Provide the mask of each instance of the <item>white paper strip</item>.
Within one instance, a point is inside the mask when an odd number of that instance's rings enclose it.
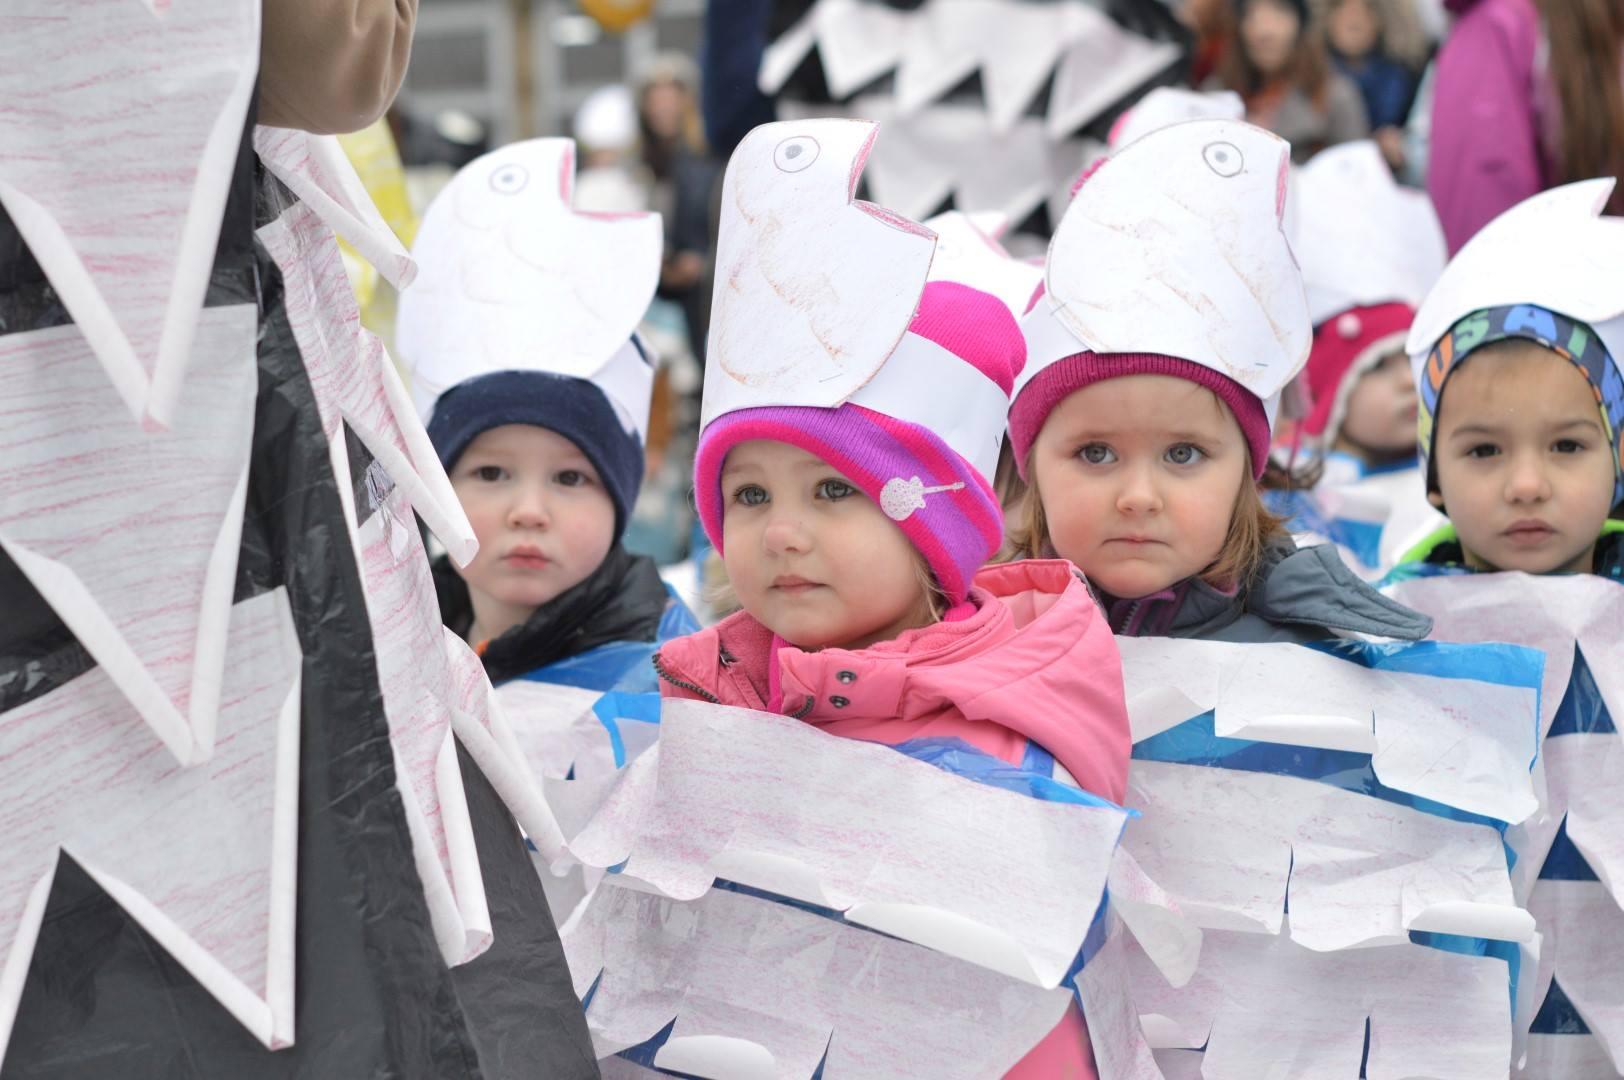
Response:
[[[172,428],[149,430],[126,413],[80,328],[70,325],[0,337],[0,412],[6,419],[0,439],[0,543],[181,764],[201,762],[212,750],[224,660],[225,628],[234,590],[256,393],[256,313],[252,304],[204,309],[189,340],[197,354],[179,389]]]
[[[1624,1075],[1610,1060],[1604,1047],[1594,1036],[1582,1034],[1534,1034],[1529,1037],[1526,1063],[1511,1074],[1518,1080],[1549,1080],[1554,1077],[1582,1077],[1588,1080],[1613,1080]]]
[[[1610,1058],[1614,1069],[1624,1066],[1624,981],[1619,976],[1624,967],[1624,915],[1615,896],[1602,883],[1591,881],[1540,880],[1535,886],[1528,905],[1537,920],[1549,963],[1540,966],[1550,971]]]
[[[732,1071],[743,1062],[779,1077],[810,1077],[827,1052],[823,1075],[830,1080],[845,1078],[959,1077],[980,1079],[1003,1074],[1059,1022],[1072,997],[1065,989],[1040,990],[928,950],[773,902],[719,889],[683,904],[605,883],[578,924],[562,934],[579,993],[602,973],[586,1016],[600,1053],[646,1041],[674,1018],[677,1024],[655,1064],[707,1076],[764,1075]]]
[[[179,415],[178,400],[214,256],[225,203],[257,71],[261,5],[255,0],[168,0],[164,3],[99,3],[94,0],[12,0],[0,16],[0,200],[86,337],[131,418],[169,424]]]
[[[294,1034],[294,931],[301,656],[284,593],[280,588],[230,608],[216,750],[205,765],[178,767],[103,669],[93,669],[50,693],[0,715],[0,792],[4,792],[5,854],[0,859],[0,946],[6,958],[0,977],[0,1061],[7,1043],[60,853],[69,854],[255,1037],[272,1049],[290,1044]]]
[[[1207,933],[1200,972],[1187,988],[1168,988],[1137,946],[1129,940],[1126,951],[1134,997],[1153,1047],[1206,1047],[1200,1075],[1208,1080],[1254,1080],[1258,1077],[1358,1077],[1367,1019],[1370,1026],[1369,1077],[1423,1076],[1451,1080],[1471,1080],[1506,1075],[1510,1068],[1511,1038],[1506,964],[1499,959],[1462,955],[1408,944],[1325,953],[1303,949],[1289,937],[1217,931]]]
[[[1375,774],[1387,786],[1512,824],[1534,815],[1539,804],[1528,772],[1537,748],[1537,696],[1534,689],[1373,669],[1293,644],[1239,644],[1163,638],[1135,638],[1120,641],[1131,722],[1136,741],[1207,709],[1214,709],[1217,736],[1370,753]]]
[[[946,280],[966,284],[996,296],[1018,319],[1042,279],[1042,267],[1013,259],[994,237],[994,233],[980,227],[972,216],[954,210],[929,219],[925,224],[937,234],[938,240],[929,280]],[[1002,213],[989,216],[1008,222]]]
[[[257,126],[254,135],[254,148],[270,172],[283,182],[333,230],[351,244],[385,279],[398,289],[405,289],[416,276],[416,265],[373,201],[335,136],[320,136],[297,130]]]
[[[1132,946],[1129,933],[1119,924],[1113,926],[1105,943],[1089,961],[1076,980],[1099,1075],[1117,1080],[1166,1080],[1143,1031],[1131,994],[1131,975],[1127,952]]]
[[[1119,809],[1046,802],[956,777],[883,746],[837,738],[787,717],[685,701],[666,701],[658,750],[641,757],[627,772],[654,770],[653,787],[625,780],[594,821],[571,841],[571,852],[585,864],[604,868],[625,862],[624,873],[678,899],[697,898],[719,877],[845,912],[850,920],[1046,987],[1056,986],[1071,964],[1091,923],[1125,815]]]
[[[1173,897],[1189,920],[1205,928],[1275,935],[1281,933],[1289,891],[1291,935],[1298,944],[1320,952],[1406,941],[1412,929],[1521,941],[1533,935],[1532,919],[1514,904],[1499,832],[1490,827],[1453,821],[1310,780],[1220,768],[1136,760],[1130,766],[1128,804],[1144,815],[1129,822],[1122,844],[1154,882]]]
[[[1567,834],[1610,893],[1624,903],[1624,799],[1620,799],[1620,784],[1624,782],[1624,736],[1615,731],[1604,733],[1575,733],[1547,739],[1543,745],[1548,785],[1548,806],[1552,820],[1560,821],[1565,812]]]
[[[980,63],[985,27],[1002,15],[1004,5],[997,0],[928,0],[914,15],[908,25],[896,73],[895,96],[897,111],[905,116],[941,96],[975,72]]]
[[[867,0],[819,0],[811,17],[815,27],[819,54],[831,97],[843,99],[892,69],[901,57],[911,21],[907,13]]]

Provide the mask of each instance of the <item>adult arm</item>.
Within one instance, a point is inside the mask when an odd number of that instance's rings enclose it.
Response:
[[[317,134],[347,133],[365,128],[385,112],[399,90],[408,62],[418,0],[266,0],[263,9],[258,122],[271,126],[302,129]]]

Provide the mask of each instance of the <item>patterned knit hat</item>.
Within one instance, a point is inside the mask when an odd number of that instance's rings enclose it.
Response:
[[[975,573],[1002,543],[1004,519],[991,483],[1009,391],[1025,360],[1024,340],[1012,314],[997,297],[955,282],[938,281],[927,284],[904,338],[870,382],[837,407],[779,405],[737,409],[714,418],[702,432],[695,463],[696,502],[703,527],[717,551],[723,550],[721,473],[728,451],[741,442],[757,439],[782,441],[823,458],[875,502],[921,552],[951,603],[963,602]],[[939,423],[925,425],[895,414],[911,389],[915,398],[936,395],[957,405],[960,424],[954,431]]]
[[[1404,354],[1406,338],[1415,310],[1402,302],[1361,307],[1355,307],[1325,320],[1317,330],[1304,376],[1312,407],[1302,423],[1306,434],[1330,444],[1335,439],[1345,417],[1348,404],[1359,378],[1392,353]]]
[[[1432,447],[1441,396],[1451,374],[1459,369],[1475,349],[1506,339],[1530,340],[1573,363],[1585,376],[1595,396],[1605,435],[1612,450],[1615,478],[1613,506],[1624,500],[1624,447],[1624,372],[1597,332],[1588,325],[1542,307],[1526,304],[1488,308],[1471,314],[1457,322],[1432,349],[1417,373],[1419,444],[1426,471],[1429,492],[1438,490],[1436,468]]]

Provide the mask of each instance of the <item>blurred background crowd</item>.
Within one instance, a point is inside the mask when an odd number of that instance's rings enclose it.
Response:
[[[1371,137],[1401,183],[1430,192],[1452,252],[1496,214],[1535,192],[1576,178],[1624,174],[1624,0],[421,0],[404,88],[384,121],[343,141],[388,219],[409,245],[416,218],[458,167],[504,142],[543,135],[572,135],[581,153],[576,209],[661,212],[667,240],[660,290],[642,329],[662,355],[648,448],[648,475],[626,545],[668,564],[687,558],[696,535],[687,491],[702,377],[716,203],[726,156],[751,126],[774,119],[816,115],[863,116],[883,124],[860,194],[920,220],[953,208],[979,215],[1017,257],[1040,258],[1077,175],[1101,154],[1127,111],[1153,87],[1176,86],[1238,95],[1246,118],[1289,139],[1299,165],[1330,145]],[[390,341],[394,306],[390,290],[355,260],[355,281],[370,328]]]

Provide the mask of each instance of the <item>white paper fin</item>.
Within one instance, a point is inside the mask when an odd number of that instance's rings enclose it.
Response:
[[[0,175],[0,200],[81,328],[132,419],[168,424],[178,419],[178,396],[214,256],[224,206],[257,70],[260,5],[252,0],[174,0],[160,19],[146,5],[127,3],[97,10],[88,30],[81,19],[62,19],[60,6],[26,0],[22,13],[13,6],[0,20]],[[99,77],[116,53],[119,78]]]

